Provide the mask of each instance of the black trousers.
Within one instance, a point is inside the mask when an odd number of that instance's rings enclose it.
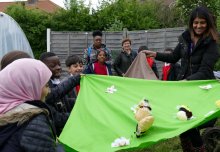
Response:
[[[191,142],[193,147],[199,147],[203,145],[202,137],[201,137],[200,133],[200,129],[201,129],[209,127],[213,127],[217,119],[214,119],[196,128],[191,129],[181,134],[180,133],[180,138],[184,139],[185,138],[189,138]]]

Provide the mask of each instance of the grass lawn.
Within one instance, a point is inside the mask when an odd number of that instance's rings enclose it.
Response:
[[[165,141],[158,143],[149,148],[136,150],[132,152],[182,152],[182,150],[180,144],[179,137],[175,137],[175,138],[165,140]],[[216,126],[220,127],[220,119],[217,120],[219,121],[217,121],[215,126]],[[127,151],[123,150],[125,151],[119,151],[122,152],[129,152],[131,151]]]
[[[152,147],[144,149],[141,149],[133,151],[134,152],[182,152],[181,147],[179,142],[179,138],[177,137],[170,139],[167,140],[154,145]],[[124,151],[119,151],[122,152],[132,152],[130,151],[122,150]]]

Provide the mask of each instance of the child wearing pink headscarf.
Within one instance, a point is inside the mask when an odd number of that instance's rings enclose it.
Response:
[[[0,148],[1,152],[21,152],[25,151],[38,152],[52,152],[58,150],[55,137],[56,137],[56,134],[51,123],[50,111],[44,102],[45,98],[49,92],[49,88],[47,84],[52,74],[45,64],[40,61],[33,59],[18,59],[10,64],[0,72]]]

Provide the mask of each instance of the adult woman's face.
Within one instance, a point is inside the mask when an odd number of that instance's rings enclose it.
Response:
[[[203,33],[204,35],[204,33],[207,29],[207,23],[205,19],[196,17],[193,22],[193,28],[194,32],[196,35],[201,36]]]
[[[100,36],[96,36],[93,38],[94,46],[98,48],[101,47],[102,41],[102,37]]]
[[[123,50],[128,51],[132,50],[131,49],[131,45],[129,41],[125,41],[127,42],[124,42],[122,46]]]

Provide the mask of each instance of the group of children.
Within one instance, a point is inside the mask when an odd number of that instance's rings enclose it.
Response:
[[[4,149],[3,151],[31,151],[37,146],[42,147],[32,151],[55,151],[55,149],[61,149],[60,151],[63,151],[61,147],[55,144],[56,136],[59,136],[63,128],[66,123],[75,103],[76,98],[80,88],[79,86],[82,70],[83,72],[83,66],[82,59],[79,57],[74,55],[67,57],[66,63],[70,76],[60,81],[61,71],[61,66],[59,58],[57,55],[51,52],[45,52],[40,55],[40,61],[33,59],[26,53],[22,51],[12,51],[4,56],[1,61],[1,77],[2,75],[1,83],[2,85],[0,89],[3,89],[0,95],[1,100],[0,116],[1,119],[0,124],[0,136],[2,137],[0,141],[0,149]],[[33,143],[28,142],[22,137],[26,138],[28,135],[31,140],[33,137]],[[12,72],[16,79],[16,81],[11,78]],[[24,112],[27,117],[23,118]],[[13,103],[8,102],[6,103],[7,99]],[[19,121],[23,122],[18,126]],[[5,96],[4,92],[7,92],[7,96]],[[11,118],[15,125],[11,123]],[[19,116],[21,117],[15,117],[15,114]],[[26,135],[22,133],[27,131]],[[33,132],[28,132],[30,129]],[[15,145],[25,144],[20,146]],[[36,94],[38,96],[31,96]],[[37,113],[34,112],[36,108]],[[37,133],[39,136],[35,136]],[[27,106],[28,110],[25,109]],[[39,127],[35,126],[39,125]],[[42,101],[44,102],[37,102]]]
[[[50,108],[51,103],[49,103],[47,99],[47,95],[56,94],[52,89],[50,90],[47,82],[51,79],[52,73],[48,67],[45,64],[38,60],[32,59],[29,55],[22,52],[16,51],[6,55],[2,60],[1,64],[0,81],[0,150],[2,152],[19,152],[30,151],[34,152],[49,151],[53,152],[58,151],[62,152],[64,151],[61,145],[57,143],[56,136],[58,135],[55,128],[57,127],[55,119],[60,118],[60,113],[56,112],[56,108]]]
[[[41,128],[47,132],[43,134],[46,134],[51,137],[45,137],[48,139],[43,139],[41,134],[39,134],[39,139],[31,133],[27,135],[31,137],[31,138],[35,138],[33,143],[27,142],[29,143],[22,148],[17,149],[12,146],[15,151],[22,151],[25,149],[34,148],[35,144],[41,147],[40,151],[43,151],[47,148],[46,145],[39,142],[41,137],[45,142],[46,143],[49,139],[50,144],[54,144],[55,140],[50,133],[50,129],[55,136],[59,136],[68,119],[71,112],[73,108],[78,94],[80,89],[80,82],[81,74],[91,74],[108,75],[112,75],[111,64],[109,61],[109,56],[108,52],[104,49],[99,49],[93,56],[93,60],[89,60],[86,65],[84,66],[82,58],[76,55],[72,55],[68,56],[65,62],[66,66],[68,70],[69,76],[61,80],[61,64],[58,56],[54,53],[50,52],[46,52],[42,53],[39,59],[41,61],[46,65],[47,69],[40,63],[31,58],[27,53],[20,51],[13,51],[7,54],[2,58],[1,63],[1,69],[8,68],[7,66],[11,64],[16,60],[19,60],[15,65],[12,65],[13,69],[12,70],[4,70],[9,72],[14,71],[14,74],[19,73],[17,80],[21,79],[23,81],[24,79],[18,70],[13,70],[19,64],[19,68],[27,72],[27,76],[24,75],[24,77],[34,77],[31,75],[36,75],[34,79],[27,79],[27,83],[34,83],[31,81],[42,81],[43,77],[42,72],[48,73],[49,79],[48,83],[46,83],[45,87],[42,92],[43,97],[41,99],[37,99],[33,98],[34,101],[28,101],[28,99],[22,97],[22,102],[14,108],[16,109],[21,106],[22,108],[28,104],[28,107],[40,108],[39,113],[35,114],[38,116],[34,120],[32,117],[28,118],[27,126],[31,126],[26,128],[26,125],[16,126],[7,125],[2,128],[0,121],[0,127],[2,129],[3,133],[12,130],[7,130],[8,127],[13,127],[15,132],[18,132],[18,136],[13,134],[9,138],[8,134],[4,139],[4,144],[7,139],[16,138],[17,140],[12,142],[24,142],[20,137],[21,133],[23,138],[22,129],[25,132],[32,128],[36,132],[42,131],[40,129]],[[49,112],[50,117],[46,120],[40,116],[42,112],[42,108]],[[154,60],[150,58],[151,59],[145,59],[153,70],[156,66]],[[34,69],[30,70],[30,68],[24,68],[20,67],[20,64],[33,64]],[[8,118],[7,108],[6,111],[2,111],[2,119]],[[35,102],[35,100],[45,100],[45,104]],[[0,143],[0,147],[3,146],[7,152],[10,146],[5,146]],[[35,128],[35,124],[39,125],[44,124],[45,126],[40,127],[37,129]],[[41,68],[37,70],[37,66],[42,67],[43,71],[36,72]],[[19,59],[23,59],[24,58],[29,58],[29,60],[20,61]],[[57,144],[57,147],[51,146],[51,149],[60,148]],[[135,57],[134,56],[127,67],[129,67]],[[23,113],[23,109],[17,113],[19,114]],[[156,69],[155,73],[158,77],[158,73]],[[17,101],[17,95],[13,97]],[[29,74],[28,71],[33,71],[34,72]],[[18,121],[19,118],[16,118],[15,122]],[[34,86],[36,84],[30,84]],[[4,133],[3,138],[6,135]],[[7,114],[5,117],[4,113]],[[11,87],[12,91],[14,89]],[[88,57],[90,59],[89,54]]]
[[[87,48],[84,52],[84,57],[83,59],[80,57],[76,55],[70,55],[66,60],[66,66],[70,75],[73,75],[81,73],[88,74],[111,75],[113,75],[112,69],[114,69],[116,75],[121,76],[125,74],[129,67],[132,63],[137,55],[137,53],[142,53],[140,52],[144,50],[148,50],[148,46],[140,46],[137,52],[133,51],[131,48],[131,40],[127,38],[122,41],[122,50],[118,55],[114,61],[114,63],[112,63],[111,55],[111,51],[105,46],[107,45],[102,44],[100,40],[98,40],[102,38],[102,32],[100,31],[95,31],[93,32],[94,44]],[[175,81],[178,73],[179,71],[180,66],[177,62],[176,64],[164,63],[162,70],[161,80],[167,81]],[[156,77],[159,79],[159,74],[156,63],[153,58],[147,57],[146,56],[146,61],[153,71]],[[173,50],[169,48],[168,48],[163,52],[167,53],[171,53]],[[86,64],[85,69],[83,65],[83,64]]]
[[[93,44],[84,51],[84,60],[77,56],[69,56],[66,61],[70,76],[61,81],[60,79],[61,73],[61,65],[58,57],[55,53],[47,52],[41,54],[40,59],[41,61],[33,59],[26,53],[19,51],[12,52],[4,56],[1,61],[0,84],[0,150],[4,152],[11,152],[36,151],[34,152],[48,151],[52,152],[57,151],[63,152],[62,148],[57,144],[56,136],[59,136],[66,122],[75,103],[75,100],[80,88],[79,86],[81,77],[80,73],[91,74],[112,75],[111,64],[118,75],[123,76],[126,72],[127,68],[131,65],[137,53],[131,49],[131,40],[127,39],[123,40],[122,45],[122,50],[114,62],[115,63],[111,63],[111,51],[102,42],[102,33],[96,30],[93,34]],[[180,71],[178,71],[179,64],[164,63],[162,80],[209,80],[215,78],[213,72],[214,66],[219,58],[218,43],[219,37],[217,33],[216,27],[212,13],[206,7],[197,7],[191,12],[188,29],[181,34],[177,46],[173,52],[169,50],[164,53],[147,50],[146,46],[139,51],[146,55],[146,61],[153,70],[155,63],[151,56],[160,61],[176,63],[181,59],[181,64]],[[205,152],[205,146],[200,134],[200,130],[201,126],[191,129],[181,134],[180,139],[181,145],[184,152],[194,151]],[[213,126],[216,120],[208,121],[208,126]],[[83,62],[86,66],[83,69]],[[154,69],[155,75],[158,75]],[[176,78],[176,73],[179,76]]]
[[[83,73],[88,74],[114,75],[113,74],[112,69],[114,69],[115,74],[119,76],[124,76],[126,72],[136,57],[138,53],[140,53],[144,50],[148,50],[148,46],[140,46],[137,52],[132,49],[131,44],[132,46],[131,41],[129,38],[125,38],[121,43],[122,49],[120,52],[112,62],[112,59],[111,50],[107,48],[105,44],[102,43],[102,32],[98,30],[99,31],[94,31],[92,35],[93,37],[93,44],[86,49],[85,48],[83,58],[83,62],[86,66],[84,71],[83,69]],[[180,66],[178,63],[174,64],[165,63],[163,67],[162,68],[162,73],[161,80],[164,80],[175,81],[178,73],[179,71]],[[153,71],[156,77],[159,79],[159,72],[158,72],[156,63],[153,58],[147,57],[146,56],[146,61]],[[165,52],[169,53],[173,51],[173,50],[168,48],[164,50],[166,51]],[[69,64],[65,66],[69,67]]]
[[[87,65],[83,66],[83,60],[80,56],[76,55],[71,55],[67,57],[65,62],[69,75],[68,77],[64,78],[64,80],[60,80],[61,72],[61,64],[59,58],[55,53],[49,52],[45,52],[40,55],[40,60],[45,63],[52,73],[52,75],[48,84],[52,91],[47,97],[46,101],[52,108],[54,112],[55,124],[58,134],[62,131],[63,126],[64,126],[75,103],[76,98],[78,93],[80,89],[79,82],[72,81],[72,76],[78,76],[83,73],[84,74],[91,74],[108,75],[112,75],[111,64],[108,63],[107,52],[101,49],[95,53],[95,55],[92,62],[87,62]],[[159,77],[155,61],[151,58],[147,58],[146,60],[155,73],[156,76]],[[166,75],[166,79],[163,75],[164,80],[168,80],[168,71],[172,68],[163,68],[163,71]],[[147,49],[147,46],[143,46],[138,50],[139,54],[143,49]],[[74,87],[70,85],[73,83]],[[132,61],[128,66],[132,63],[133,59]],[[171,78],[174,80],[174,77]],[[165,64],[166,66],[169,64]]]

